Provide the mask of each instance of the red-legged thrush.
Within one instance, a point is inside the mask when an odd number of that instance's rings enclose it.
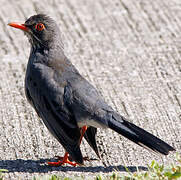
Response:
[[[97,130],[97,128],[110,128],[120,134],[139,145],[160,153],[166,155],[171,151],[174,151],[175,149],[160,139],[141,128],[128,121],[122,116],[113,110],[104,100],[95,88],[85,78],[81,76],[79,72],[64,54],[60,30],[55,21],[46,15],[42,14],[38,14],[30,17],[24,24],[14,23],[9,23],[10,26],[23,30],[28,37],[31,44],[31,50],[26,72],[25,83],[25,87],[26,97],[53,136],[57,139],[64,148],[66,152],[59,164],[61,165],[69,161],[68,155],[72,160],[79,164],[83,164],[83,157],[80,148],[80,142],[83,136],[85,138],[96,153],[99,156],[95,138]]]

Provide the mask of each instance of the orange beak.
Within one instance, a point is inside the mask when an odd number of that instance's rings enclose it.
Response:
[[[20,29],[24,31],[28,32],[29,30],[24,24],[12,22],[12,23],[7,24],[12,27]]]

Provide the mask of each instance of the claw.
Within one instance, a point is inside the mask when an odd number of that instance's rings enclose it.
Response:
[[[69,164],[75,167],[78,163],[75,163],[69,160],[69,157],[67,151],[64,156],[64,157],[55,156],[60,160],[56,162],[47,162],[48,165],[57,167],[60,166],[64,165],[65,164]]]
[[[71,156],[68,156],[66,160],[64,157],[58,156],[54,156],[59,160],[56,162],[47,162],[48,165],[57,167],[60,166],[61,166],[67,163],[68,164],[69,164],[75,167],[75,166],[80,164],[72,162],[73,160]],[[89,161],[89,162],[94,160],[98,160],[96,159],[91,159],[88,157],[83,157],[84,162],[85,161]]]
[[[56,162],[48,162],[46,163],[50,166],[58,167],[61,166],[65,164],[69,164],[75,167],[76,167],[77,163],[74,163],[70,161],[58,161]]]

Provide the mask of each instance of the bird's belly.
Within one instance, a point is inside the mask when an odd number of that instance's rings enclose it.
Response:
[[[102,124],[91,118],[88,117],[84,118],[86,117],[81,118],[79,117],[77,121],[77,123],[80,128],[84,126],[91,126],[97,128],[108,128],[103,124]]]

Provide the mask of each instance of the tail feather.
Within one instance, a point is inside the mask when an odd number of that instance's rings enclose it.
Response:
[[[130,140],[143,147],[146,147],[154,151],[154,152],[158,152],[162,154],[167,155],[169,154],[169,151],[175,151],[175,149],[168,144],[150,133],[128,121],[123,117],[117,114],[113,114],[112,117],[112,119],[108,120],[108,125],[111,129],[124,136]]]
[[[84,135],[84,137],[88,143],[93,149],[99,158],[100,159],[102,158],[100,157],[96,141],[97,128],[96,128],[89,126],[86,131]]]

